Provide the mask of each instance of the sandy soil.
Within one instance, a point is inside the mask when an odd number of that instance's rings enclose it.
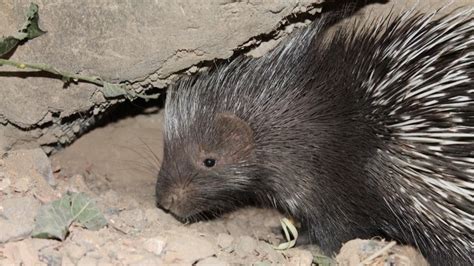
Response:
[[[185,225],[178,222],[170,215],[155,207],[154,200],[154,185],[162,149],[162,130],[163,114],[156,108],[149,108],[142,114],[129,116],[91,131],[69,147],[49,158],[40,150],[21,150],[4,155],[0,163],[0,265],[161,265],[177,264],[184,265],[228,265],[232,264],[261,265],[283,264],[288,265],[310,265],[320,261],[322,265],[332,265],[336,261],[321,255],[316,247],[308,246],[295,248],[285,251],[278,251],[272,248],[283,240],[278,230],[280,214],[270,210],[246,209],[229,214],[216,220]],[[73,225],[65,241],[35,239],[29,237],[34,225],[35,216],[40,206],[62,196],[67,191],[84,192],[93,197],[109,222],[108,226],[98,231],[87,230],[77,225]],[[346,245],[337,259],[341,265],[354,265],[383,249],[389,243],[373,240],[355,240]],[[419,265],[419,255],[411,249],[397,246],[370,260],[369,265],[382,265],[387,262],[393,262],[397,265]],[[129,104],[127,108],[140,108]]]

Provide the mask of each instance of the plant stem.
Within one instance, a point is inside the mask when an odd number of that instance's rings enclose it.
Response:
[[[39,70],[44,71],[64,77],[68,79],[71,79],[77,81],[86,81],[100,86],[104,86],[104,81],[103,81],[98,77],[84,76],[60,71],[50,66],[42,64],[35,64],[23,63],[5,59],[0,59],[0,66],[3,65],[9,65],[20,69],[24,69],[26,68]]]
[[[136,98],[149,99],[158,99],[159,94],[152,95],[148,95],[141,93],[138,94],[125,88],[125,86],[118,84],[112,84],[102,80],[100,77],[94,76],[84,76],[58,70],[53,67],[43,64],[36,64],[24,63],[0,58],[0,66],[7,65],[15,67],[21,69],[26,69],[26,68],[44,71],[50,73],[60,76],[67,81],[71,80],[76,81],[83,81],[87,82],[103,87],[102,94],[107,98],[114,98],[118,96],[123,96],[131,100]],[[114,94],[113,96],[107,95],[107,93],[103,91],[109,86],[113,86]]]

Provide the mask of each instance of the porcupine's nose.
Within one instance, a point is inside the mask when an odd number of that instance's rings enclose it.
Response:
[[[178,200],[178,196],[176,194],[172,194],[162,199],[159,203],[160,206],[167,211],[168,211],[172,210]]]

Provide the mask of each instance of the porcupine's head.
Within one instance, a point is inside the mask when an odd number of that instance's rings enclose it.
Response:
[[[164,157],[156,186],[156,196],[157,204],[172,213],[183,221],[192,221],[235,209],[243,205],[276,206],[276,195],[282,195],[282,191],[292,193],[294,184],[280,179],[288,179],[295,167],[282,167],[293,156],[289,156],[295,147],[294,143],[287,140],[292,136],[296,136],[294,128],[299,125],[297,117],[305,113],[305,107],[293,108],[288,103],[302,93],[296,92],[302,88],[294,85],[294,67],[287,66],[298,66],[305,56],[304,50],[308,47],[313,35],[323,28],[324,23],[315,25],[310,31],[299,31],[295,38],[286,39],[283,44],[261,58],[253,59],[241,56],[209,73],[205,73],[198,76],[185,78],[167,92],[165,123]],[[283,170],[282,178],[271,182],[266,177],[271,176],[272,169]],[[279,162],[271,162],[261,154],[272,154],[268,157],[278,157]],[[307,139],[293,137],[306,144]],[[298,162],[298,168],[304,162]]]
[[[254,185],[253,172],[255,161],[253,131],[245,120],[229,110],[223,110],[217,95],[196,83],[203,82],[214,82],[201,77],[200,79],[190,78],[181,81],[177,89],[173,88],[168,91],[166,106],[166,120],[164,158],[156,186],[156,192],[157,202],[159,206],[169,211],[182,221],[187,221],[205,218],[233,209],[245,200],[245,196]],[[195,88],[191,83],[200,88]]]

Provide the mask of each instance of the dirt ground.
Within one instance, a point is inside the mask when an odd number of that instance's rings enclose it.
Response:
[[[271,210],[245,209],[215,220],[184,225],[177,221],[170,215],[155,207],[154,198],[154,185],[162,149],[162,130],[163,116],[159,108],[149,108],[142,114],[130,116],[91,131],[69,147],[49,158],[40,150],[20,150],[4,155],[0,163],[0,244],[0,265],[167,265],[171,264],[188,265],[271,265],[275,264],[294,265],[314,265],[319,262],[323,265],[334,265],[336,260],[321,256],[316,247],[308,246],[294,248],[284,251],[278,251],[272,248],[284,239],[277,229],[281,215]],[[29,238],[34,225],[35,216],[40,206],[64,195],[66,191],[85,192],[94,199],[108,221],[108,225],[98,231],[90,231],[74,223],[65,241]],[[424,262],[413,249],[399,246],[383,251],[390,243],[374,240],[354,240],[345,245],[337,260],[342,265],[356,265],[371,255],[380,252],[374,259],[369,259],[369,265],[383,265],[389,261],[398,265],[419,265]]]
[[[426,261],[413,248],[400,246],[380,239],[366,240],[355,239],[345,244],[337,256],[325,257],[316,246],[302,246],[283,251],[274,250],[274,246],[284,241],[279,229],[281,215],[275,211],[250,208],[231,213],[215,220],[188,224],[182,224],[155,206],[154,186],[159,169],[162,150],[162,134],[163,114],[158,107],[143,106],[127,103],[124,107],[126,116],[117,115],[125,112],[114,112],[115,120],[104,124],[84,135],[68,147],[48,158],[42,149],[13,150],[0,155],[0,265],[261,265],[381,265],[427,265]],[[85,193],[94,199],[109,224],[98,231],[87,230],[78,224],[72,224],[65,241],[30,238],[35,226],[35,220],[41,206],[60,198],[69,191]],[[390,10],[380,5],[375,5],[381,10]],[[398,3],[406,3],[414,1],[398,1]],[[461,4],[470,2],[462,0]]]

